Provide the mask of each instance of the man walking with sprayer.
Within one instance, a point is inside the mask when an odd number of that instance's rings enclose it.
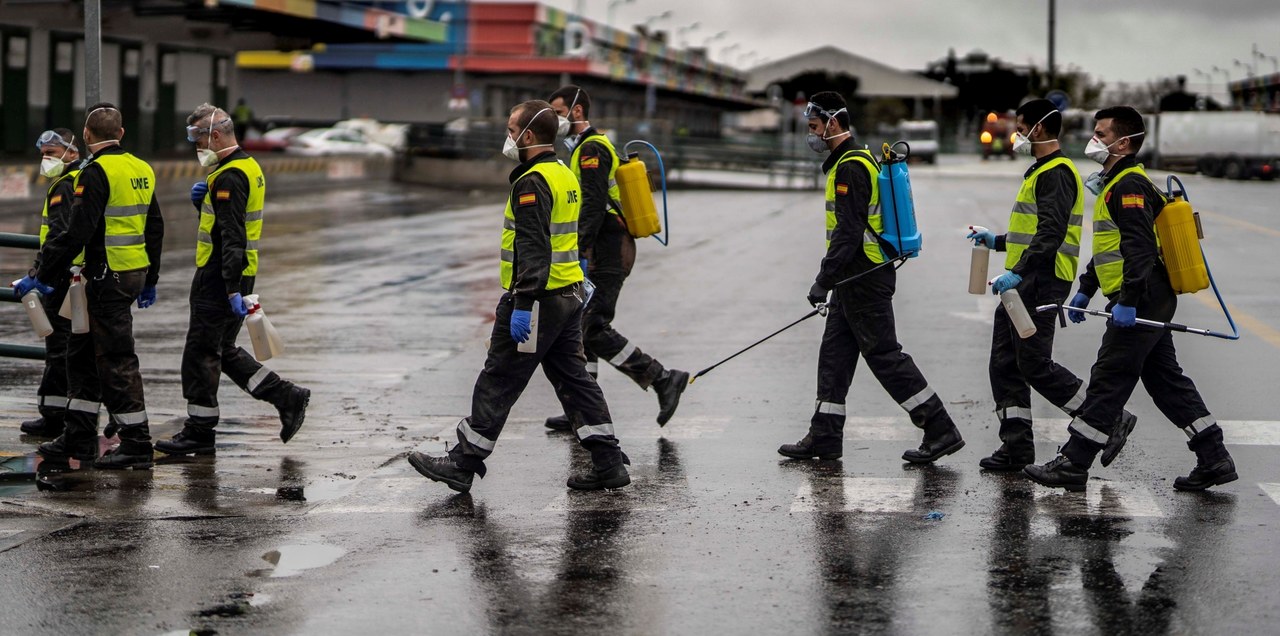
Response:
[[[1076,491],[1085,491],[1092,461],[1114,433],[1122,408],[1140,379],[1162,413],[1186,433],[1198,463],[1188,476],[1175,478],[1175,490],[1201,490],[1238,479],[1234,463],[1223,442],[1223,433],[1193,384],[1178,364],[1171,331],[1136,324],[1138,317],[1164,323],[1173,319],[1178,301],[1159,253],[1154,224],[1166,200],[1135,159],[1146,131],[1141,115],[1129,106],[1106,108],[1096,113],[1095,135],[1086,149],[1086,156],[1104,166],[1102,172],[1091,174],[1085,185],[1097,196],[1093,211],[1093,255],[1070,306],[1084,309],[1099,288],[1107,298],[1110,315],[1081,409],[1069,425],[1070,438],[1055,459],[1043,465],[1029,465],[1024,474],[1042,485]],[[1074,323],[1085,320],[1082,312],[1067,312]]]
[[[55,438],[63,433],[65,413],[68,404],[66,355],[71,331],[71,320],[58,315],[68,288],[66,281],[58,281],[53,292],[42,299],[46,315],[54,331],[45,338],[46,353],[44,370],[37,394],[40,418],[21,423],[20,430],[24,434],[40,437]],[[66,229],[74,196],[74,181],[79,172],[78,165],[80,157],[73,133],[69,129],[60,128],[43,132],[36,141],[36,147],[41,153],[41,175],[51,180],[43,204],[39,241],[42,247],[51,235],[56,237]],[[77,259],[76,265],[83,265],[82,259]],[[39,269],[39,255],[35,269]]]
[[[817,399],[808,434],[797,443],[782,445],[777,452],[792,459],[835,459],[841,457],[847,396],[860,354],[878,381],[925,434],[920,447],[904,452],[903,460],[914,463],[930,463],[961,448],[965,444],[943,403],[897,340],[892,302],[896,286],[896,272],[884,251],[877,159],[855,143],[845,100],[836,92],[822,92],[814,95],[804,112],[809,126],[808,144],[812,150],[831,153],[822,166],[827,175],[826,204],[827,251],[807,299],[814,307],[826,303],[829,310],[819,354]],[[855,275],[860,278],[836,287],[840,283]],[[828,293],[834,291],[833,297],[827,305]]]
[[[239,147],[233,122],[225,111],[207,103],[197,107],[187,119],[187,139],[196,146],[197,159],[203,167],[213,169],[206,179],[193,185],[190,199],[199,212],[196,252],[196,272],[191,286],[189,328],[182,356],[181,374],[188,415],[182,430],[171,439],[155,443],[155,450],[171,455],[206,455],[215,453],[215,429],[220,417],[217,395],[220,376],[224,373],[251,396],[276,406],[281,420],[280,440],[287,443],[303,424],[311,391],[292,384],[265,367],[235,343],[250,308],[244,297],[252,294],[257,275],[265,198],[265,178],[259,164]]]
[[[688,372],[667,368],[616,331],[612,324],[621,290],[636,258],[636,244],[621,213],[620,191],[615,177],[620,159],[611,141],[589,124],[590,99],[586,91],[577,86],[569,85],[556,90],[548,100],[558,115],[560,137],[566,137],[566,144],[572,153],[569,167],[578,179],[582,190],[582,202],[578,236],[580,261],[584,273],[595,286],[594,295],[585,310],[584,337],[588,373],[597,377],[599,360],[603,359],[633,380],[642,389],[654,388],[660,405],[656,421],[661,427],[670,420],[689,381]],[[575,427],[566,414],[548,418],[545,425],[550,429],[568,431]]]
[[[582,341],[583,275],[579,262],[577,235],[581,198],[578,180],[552,151],[557,131],[557,117],[549,103],[535,99],[512,108],[503,155],[521,164],[510,174],[512,189],[505,207],[500,256],[500,279],[504,292],[497,306],[487,359],[474,388],[471,414],[457,424],[458,443],[442,457],[412,451],[407,460],[422,476],[444,483],[457,492],[469,492],[475,475],[486,475],[485,460],[491,455],[509,414],[536,369],[541,366],[572,422],[580,444],[591,454],[593,469],[570,477],[566,486],[579,490],[617,489],[630,483],[626,455],[620,450],[606,401],[594,378],[586,372]]]
[[[1035,332],[1024,338],[1003,304],[995,309],[989,372],[1002,446],[979,462],[982,469],[994,471],[1017,471],[1035,462],[1030,391],[1031,387],[1068,415],[1075,416],[1085,400],[1085,383],[1052,359],[1057,315],[1035,312],[1038,305],[1063,303],[1077,274],[1083,219],[1084,184],[1073,163],[1063,154],[1058,140],[1063,118],[1051,101],[1035,98],[1016,110],[1015,153],[1035,156],[1035,163],[1027,170],[1013,206],[1007,234],[997,235],[986,229],[973,226],[968,238],[990,250],[1006,252],[1005,271],[992,282],[992,294],[1017,294],[1015,311],[1029,317]],[[1109,465],[1124,437],[1118,435],[1102,457],[1103,465]],[[1128,430],[1137,419],[1125,412]]]

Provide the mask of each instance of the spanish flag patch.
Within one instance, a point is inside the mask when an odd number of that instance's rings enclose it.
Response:
[[[1122,208],[1135,208],[1140,209],[1144,208],[1145,199],[1144,195],[1138,194],[1126,194],[1121,196],[1121,204]]]
[[[838,183],[835,187],[835,191],[837,195],[843,196],[848,194],[848,184]]]
[[[537,201],[537,197],[535,193],[527,193],[525,194],[521,194],[518,198],[518,204],[522,206],[535,204]]]
[[[57,205],[61,203],[63,199],[61,194],[52,196],[49,200],[49,205]]]
[[[79,185],[75,187],[74,191],[74,195],[78,197],[83,195],[84,190],[84,186],[83,185]]]
[[[599,157],[582,157],[580,160],[580,167],[583,169],[598,169],[600,164]]]
[[[228,190],[217,190],[216,193],[216,199],[222,201],[226,201],[230,200],[231,196],[231,192]]]

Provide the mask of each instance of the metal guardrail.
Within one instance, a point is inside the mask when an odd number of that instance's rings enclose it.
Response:
[[[44,360],[46,356],[46,351],[44,346],[0,343],[0,357],[5,357],[38,360]],[[39,237],[35,235],[8,233],[0,233],[0,248],[39,249]],[[9,290],[0,288],[0,300],[17,303],[21,301]]]

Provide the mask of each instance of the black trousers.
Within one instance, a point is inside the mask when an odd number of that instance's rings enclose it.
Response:
[[[1003,448],[1010,455],[1034,458],[1035,450],[1032,430],[1031,393],[1032,387],[1053,404],[1072,416],[1076,415],[1085,400],[1085,383],[1052,359],[1052,352],[1058,317],[1057,313],[1035,313],[1036,305],[1064,304],[1072,283],[1059,280],[1050,273],[1046,282],[1044,274],[1028,277],[1017,289],[1036,327],[1036,333],[1027,339],[1020,338],[1002,303],[995,312],[989,367],[989,374]]]
[[[69,280],[59,283],[54,293],[42,299],[45,313],[54,330],[45,340],[46,356],[44,369],[37,393],[39,410],[41,417],[56,422],[62,422],[68,403],[67,353],[70,336],[71,321],[57,314],[67,294]]]
[[[181,364],[183,394],[187,402],[188,418],[185,425],[195,429],[211,430],[217,425],[220,415],[217,397],[221,374],[225,374],[242,389],[257,399],[274,403],[282,397],[289,385],[235,343],[244,320],[231,312],[219,263],[209,263],[196,270],[190,294],[190,319]],[[241,284],[241,295],[253,293],[254,277],[243,277]]]
[[[96,437],[99,410],[105,405],[113,422],[123,431],[130,430],[133,439],[150,438],[142,381],[135,349],[132,325],[132,307],[145,282],[146,269],[123,272],[106,271],[99,279],[91,275],[86,288],[90,326],[90,333],[70,335],[67,356],[69,406],[66,415],[66,434],[68,442]],[[96,267],[85,271],[103,271]]]
[[[601,389],[586,371],[581,329],[583,310],[581,285],[575,284],[540,299],[537,352],[521,354],[510,334],[510,321],[514,307],[513,297],[507,292],[498,303],[487,359],[474,388],[471,415],[458,423],[458,443],[448,454],[458,466],[484,476],[486,469],[484,461],[492,453],[511,409],[537,368],[541,366],[571,420],[580,443],[590,453],[596,470],[605,470],[627,461],[615,436],[611,417]]]
[[[1194,424],[1198,430],[1216,424],[1193,382],[1185,375],[1177,360],[1171,331],[1140,326],[1120,328],[1108,323],[1097,358],[1091,370],[1085,401],[1078,416],[1073,419],[1069,428],[1071,436],[1061,452],[1073,462],[1087,468],[1105,444],[1127,401],[1140,380],[1161,412],[1180,429]],[[1176,311],[1177,299],[1162,271],[1152,276],[1151,288],[1137,308],[1138,317],[1158,321],[1171,321]]]
[[[625,274],[616,273],[596,274],[591,279],[596,288],[592,299],[586,307],[584,321],[587,368],[594,376],[597,372],[599,359],[603,359],[633,380],[641,388],[647,389],[664,371],[663,365],[644,352],[613,328],[611,323],[615,316],[617,302],[625,280]]]
[[[874,376],[895,401],[908,413],[913,423],[919,428],[940,431],[947,430],[954,425],[942,402],[913,361],[898,342],[891,298],[872,303],[862,299],[855,304],[852,293],[846,288],[837,288],[827,316],[818,361],[817,402],[811,422],[810,435],[823,447],[841,444],[846,416],[846,399],[856,368],[859,355],[863,358]]]

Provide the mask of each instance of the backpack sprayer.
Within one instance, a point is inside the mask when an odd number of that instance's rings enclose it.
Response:
[[[642,140],[633,140],[625,144],[623,149],[625,156],[617,168],[615,177],[619,188],[623,216],[629,233],[635,238],[642,238],[652,236],[665,246],[669,243],[669,224],[667,202],[667,184],[665,174],[665,167],[660,153],[653,144]],[[657,213],[646,165],[639,158],[639,154],[628,150],[638,143],[649,147],[657,158],[661,178],[663,211],[661,221]],[[665,227],[667,232],[660,235]]]
[[[1136,319],[1137,324],[1155,328],[1237,341],[1241,335],[1213,278],[1200,242],[1204,237],[1199,215],[1191,208],[1184,184],[1176,176],[1170,175],[1166,183],[1168,201],[1155,220],[1155,228],[1162,259],[1166,267],[1171,285],[1176,294],[1193,293],[1211,287],[1232,330],[1230,334],[1175,323]],[[1058,310],[1060,323],[1066,327],[1066,310],[1110,318],[1109,312],[1053,304],[1036,307],[1037,312]],[[1178,187],[1176,192],[1173,186],[1175,181]]]

